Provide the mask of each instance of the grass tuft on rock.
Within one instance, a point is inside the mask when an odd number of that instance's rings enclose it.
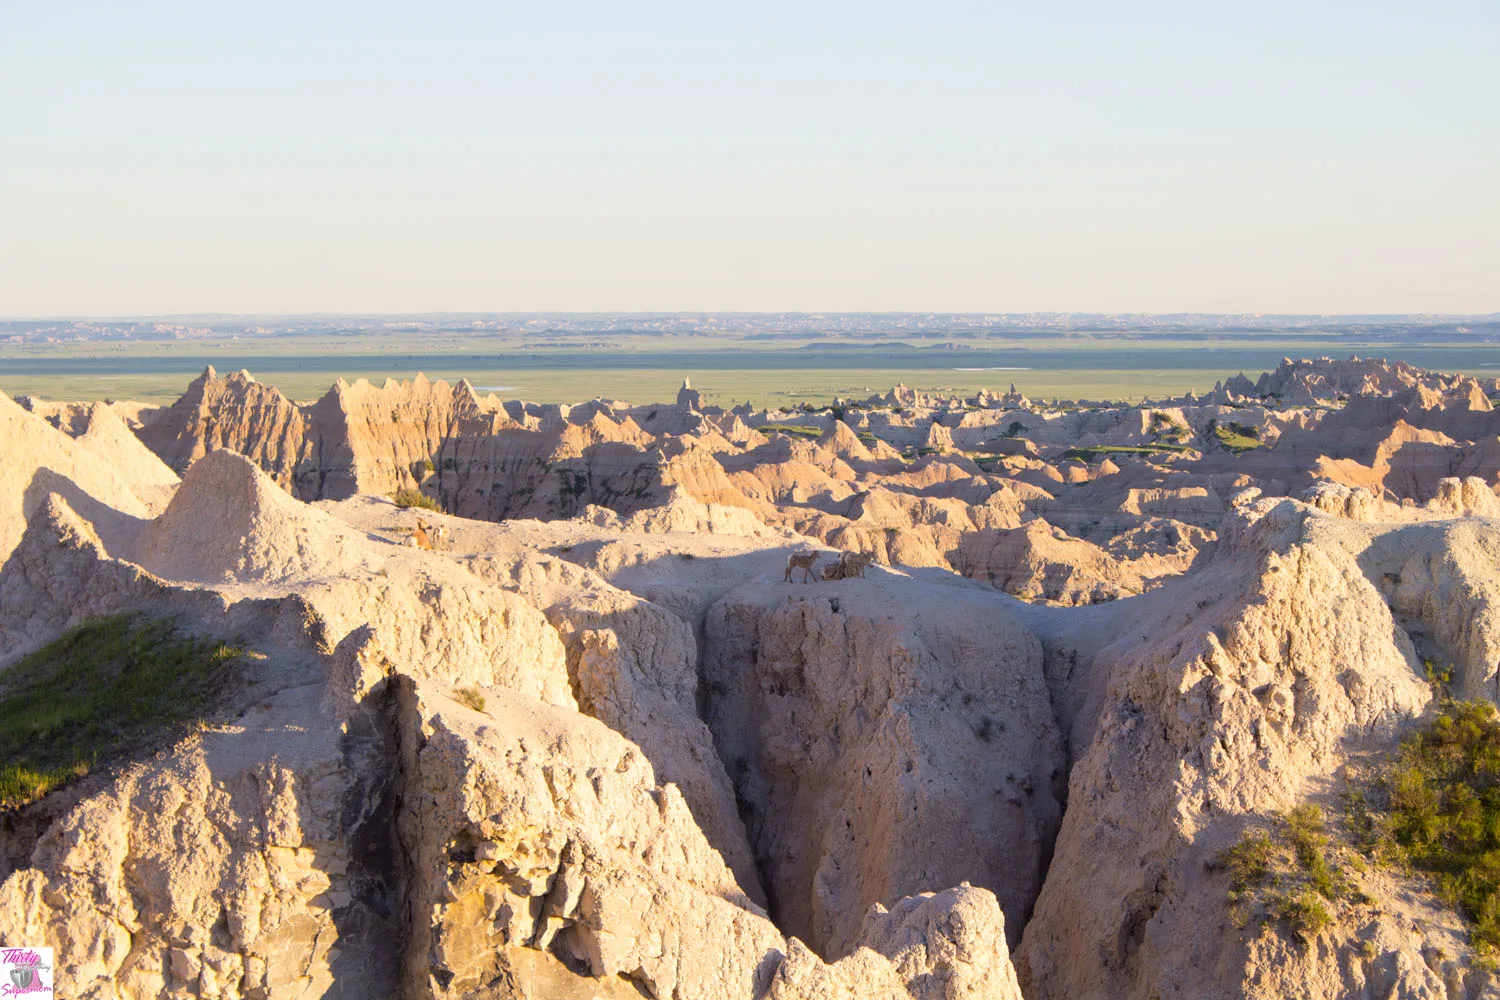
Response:
[[[167,619],[152,619],[126,614],[83,624],[0,673],[0,812],[18,808],[83,775],[100,762],[141,747],[161,744],[178,725],[198,718],[220,698],[233,662],[247,654],[234,646],[188,635]]]
[[[477,687],[456,688],[453,693],[455,700],[476,712],[484,712],[486,703],[486,699]]]

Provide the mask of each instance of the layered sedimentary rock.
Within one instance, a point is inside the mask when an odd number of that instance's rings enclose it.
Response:
[[[544,406],[477,396],[465,382],[338,383],[316,403],[295,404],[241,372],[220,379],[210,368],[173,407],[142,415],[141,439],[179,473],[208,451],[225,447],[247,455],[287,490],[306,501],[422,489],[450,514],[490,520],[571,518],[589,510],[598,524],[657,531],[797,532],[892,565],[951,568],[1028,599],[1077,604],[1140,593],[1184,572],[1214,542],[1230,493],[1252,486],[1268,496],[1299,495],[1326,481],[1366,490],[1390,502],[1429,502],[1442,478],[1478,478],[1491,493],[1500,469],[1500,424],[1484,389],[1475,381],[1376,360],[1287,361],[1256,383],[1237,378],[1208,395],[1134,406],[1048,407],[1014,393],[955,399],[906,390],[820,412],[723,412],[689,390],[677,404],[636,406],[601,399],[581,406]],[[1074,542],[1061,562],[1038,550]]]
[[[1371,866],[1307,941],[1282,922],[1237,922],[1222,851],[1299,802],[1337,812],[1350,767],[1388,755],[1440,699],[1425,677],[1442,673],[1450,695],[1500,701],[1500,503],[1494,492],[1495,413],[1480,382],[1382,363],[1318,361],[1222,386],[1210,396],[1137,406],[1043,407],[1014,392],[956,399],[904,389],[832,412],[723,412],[688,389],[676,405],[547,407],[497,400],[441,383],[341,384],[316,404],[294,404],[245,376],[206,376],[163,412],[0,399],[0,421],[14,450],[0,487],[0,698],[10,663],[85,620],[130,611],[247,648],[200,725],[163,731],[32,803],[0,814],[0,941],[54,945],[62,994],[99,1000],[154,996],[860,998],[1492,997],[1462,914],[1408,872]],[[789,555],[835,546],[875,557],[863,578],[785,583]],[[442,510],[398,509],[390,493],[420,487]],[[438,541],[432,552],[400,544],[421,517]]]

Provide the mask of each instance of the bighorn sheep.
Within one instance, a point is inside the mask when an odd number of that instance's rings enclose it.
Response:
[[[784,579],[788,583],[792,582],[792,574],[794,569],[799,568],[803,570],[804,578],[803,583],[811,582],[814,577],[813,568],[815,564],[822,556],[821,552],[814,551],[810,552],[794,552],[789,554]]]
[[[821,573],[821,579],[828,581],[858,577],[863,578],[865,569],[870,565],[872,558],[869,554],[861,553],[841,552],[836,563],[824,567]]]
[[[873,556],[869,553],[862,553],[844,552],[840,554],[839,565],[845,578],[863,578],[866,570],[872,562]]]

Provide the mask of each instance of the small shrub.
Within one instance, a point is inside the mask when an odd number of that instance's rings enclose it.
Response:
[[[1261,885],[1270,878],[1275,857],[1275,850],[1268,834],[1263,831],[1245,835],[1243,839],[1221,855],[1220,862],[1228,872],[1233,890],[1237,892],[1245,892]]]
[[[1296,807],[1287,814],[1284,820],[1288,838],[1299,865],[1308,878],[1312,889],[1327,899],[1334,899],[1341,895],[1343,887],[1327,861],[1328,838],[1324,830],[1322,811],[1312,803],[1305,803]]]
[[[1309,942],[1331,923],[1332,917],[1320,896],[1308,889],[1294,894],[1280,894],[1273,899],[1271,910],[1278,919],[1284,922],[1297,938],[1305,943]]]
[[[403,509],[417,508],[435,511],[439,511],[440,507],[436,501],[419,490],[407,488],[396,491],[393,495],[393,500],[396,506]]]
[[[469,708],[477,712],[484,712],[486,700],[477,687],[466,687],[454,690],[454,699]]]
[[[1423,660],[1424,668],[1424,677],[1435,693],[1441,697],[1447,697],[1452,680],[1452,673],[1453,669],[1451,664],[1446,668],[1440,667],[1437,661],[1427,657]]]

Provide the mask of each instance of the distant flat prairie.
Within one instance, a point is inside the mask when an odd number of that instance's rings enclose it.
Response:
[[[924,343],[897,339],[859,343],[724,336],[627,336],[601,347],[598,342],[521,343],[501,337],[382,333],[365,336],[322,336],[0,345],[0,391],[65,399],[134,398],[164,402],[173,398],[208,364],[221,371],[245,369],[298,400],[320,396],[336,378],[401,379],[423,372],[433,379],[466,379],[488,391],[540,401],[574,401],[600,396],[638,401],[672,398],[685,376],[714,403],[794,404],[881,391],[898,382],[919,388],[967,392],[1015,385],[1035,397],[1138,399],[1207,390],[1219,379],[1273,369],[1283,356],[1376,356],[1405,360],[1430,369],[1493,375],[1500,371],[1500,343],[1397,343],[1326,334],[1207,334],[1198,337],[1076,333]]]

